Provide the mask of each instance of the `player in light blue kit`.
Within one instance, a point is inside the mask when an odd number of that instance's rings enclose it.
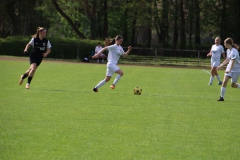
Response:
[[[212,45],[210,53],[207,54],[207,56],[211,56],[211,75],[210,80],[208,85],[212,85],[215,75],[216,76],[218,80],[218,85],[221,85],[222,83],[222,82],[217,72],[217,67],[218,67],[220,63],[221,55],[222,55],[225,60],[225,53],[222,45],[220,45],[220,37],[216,37],[215,39],[215,43],[216,44]]]
[[[113,83],[110,87],[112,89],[114,89],[117,83],[123,75],[123,71],[117,66],[118,61],[121,55],[126,56],[128,55],[132,48],[131,46],[128,47],[128,51],[126,53],[121,46],[123,40],[122,36],[118,35],[110,42],[106,39],[105,43],[106,47],[105,47],[92,57],[93,58],[98,58],[101,54],[103,52],[106,50],[110,51],[109,52],[108,55],[108,59],[106,75],[105,79],[99,82],[93,89],[94,92],[98,92],[98,89],[110,80],[114,73],[116,73],[118,74],[115,79]]]
[[[237,82],[240,75],[240,62],[239,51],[238,53],[239,46],[236,45],[231,38],[227,38],[224,42],[224,45],[227,49],[228,47],[227,53],[227,57],[225,61],[218,67],[216,68],[219,69],[224,65],[228,63],[227,67],[225,71],[225,74],[223,82],[221,89],[220,95],[220,99],[217,100],[219,101],[224,101],[225,91],[226,93],[226,87],[229,80],[230,78],[231,80],[231,84],[232,88],[240,88],[240,84],[238,83]]]

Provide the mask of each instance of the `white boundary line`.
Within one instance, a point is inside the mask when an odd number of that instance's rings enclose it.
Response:
[[[204,69],[201,70],[207,73],[210,74],[212,74],[210,72]]]

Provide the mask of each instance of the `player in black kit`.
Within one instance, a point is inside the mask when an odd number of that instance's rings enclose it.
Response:
[[[42,27],[38,27],[37,32],[34,36],[33,34],[31,41],[27,44],[25,50],[24,48],[24,53],[27,53],[29,47],[32,45],[34,49],[33,50],[30,54],[29,58],[30,60],[30,68],[22,75],[21,76],[19,81],[19,85],[22,85],[23,81],[26,77],[28,77],[28,81],[26,85],[26,89],[28,89],[30,88],[30,84],[36,70],[39,65],[41,64],[43,57],[47,57],[51,50],[51,45],[48,39],[44,38],[46,37],[46,29]]]

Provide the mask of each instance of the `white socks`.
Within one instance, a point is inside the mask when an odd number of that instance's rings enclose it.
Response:
[[[208,83],[211,83],[211,85],[214,79],[214,76],[211,76],[210,78],[210,82]],[[219,75],[217,75],[216,77],[220,83],[221,82],[222,82]]]
[[[210,82],[208,83],[212,84],[212,83],[214,79],[215,78],[211,76],[210,78]]]
[[[221,82],[220,76],[218,75],[216,76],[219,82]]]
[[[95,88],[99,88],[103,86],[103,85],[107,83],[105,80],[100,81],[98,84],[97,84]],[[115,79],[113,83],[115,85],[116,85],[118,81],[119,81],[122,76],[118,74]]]
[[[99,88],[105,84],[106,82],[107,81],[103,80],[99,82],[95,88]]]
[[[221,89],[220,96],[224,98],[225,92],[226,92],[226,88],[225,87],[221,87]]]
[[[119,81],[122,76],[118,74],[115,79],[113,83],[115,85],[116,85],[118,81]]]

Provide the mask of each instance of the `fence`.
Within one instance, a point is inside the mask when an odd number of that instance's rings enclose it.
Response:
[[[173,49],[153,48],[142,48],[134,47],[132,50],[130,55],[125,58],[120,59],[120,63],[128,63],[132,64],[136,63],[154,65],[181,65],[202,66],[208,66],[211,59],[207,57],[207,53],[209,53],[209,51],[197,50],[187,50]],[[125,51],[126,50],[128,49],[124,47]]]
[[[175,49],[153,48],[147,48],[133,47],[132,50],[128,56],[123,58],[120,58],[119,63],[126,64],[135,64],[158,65],[173,65],[194,66],[209,66],[210,62],[210,58],[206,56],[209,51],[199,50],[187,50]],[[79,45],[75,44],[54,44],[54,47],[50,55],[49,54],[50,58],[63,59],[72,59],[80,61],[84,58],[88,58],[92,56],[94,52],[95,47],[89,47],[84,48]],[[127,48],[128,47],[123,47],[126,52]],[[90,62],[95,62],[95,60],[91,60]]]

